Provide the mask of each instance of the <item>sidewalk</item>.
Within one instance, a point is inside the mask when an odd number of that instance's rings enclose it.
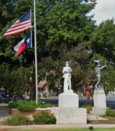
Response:
[[[8,110],[8,106],[7,108],[8,104],[2,103],[0,103],[0,121],[4,121],[3,120],[8,118],[9,117],[10,117]]]
[[[11,129],[9,130],[13,129],[14,130],[15,129],[20,130],[18,129],[23,130],[21,129],[25,130],[23,129],[27,130],[34,129],[40,129],[38,130],[43,129],[68,129],[73,128],[71,129],[80,128],[89,128],[91,126],[94,128],[115,128],[115,125],[113,124],[99,124],[101,125],[97,124],[99,125],[93,124],[75,124],[67,125],[69,124],[66,125],[62,124],[64,125],[58,124],[60,125],[31,125],[17,126],[3,126],[5,125],[1,126],[0,127],[0,131],[4,131],[1,129]]]

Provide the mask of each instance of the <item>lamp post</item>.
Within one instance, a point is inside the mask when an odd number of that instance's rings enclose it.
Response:
[[[7,104],[9,101],[9,95],[7,95]]]
[[[1,102],[1,94],[0,96],[0,104]]]
[[[23,100],[25,100],[25,94],[23,94]]]
[[[14,95],[14,101],[16,101],[16,95]]]

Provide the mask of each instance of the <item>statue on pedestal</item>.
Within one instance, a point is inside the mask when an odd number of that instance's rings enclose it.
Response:
[[[93,61],[97,63],[97,67],[96,65],[95,70],[97,78],[97,82],[95,86],[95,89],[100,89],[102,87],[100,86],[101,80],[101,73],[102,75],[101,70],[108,65],[106,65],[106,64],[101,66],[99,63],[99,60],[95,60]]]
[[[63,72],[62,70],[63,74],[64,82],[64,92],[72,91],[71,86],[71,74],[72,70],[70,66],[69,67],[69,62],[67,60],[65,64],[67,65],[63,68]]]

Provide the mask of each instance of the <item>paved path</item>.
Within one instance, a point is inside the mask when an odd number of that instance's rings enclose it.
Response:
[[[99,124],[101,125],[97,124],[98,125],[94,124],[75,124],[67,125],[69,124],[65,125],[64,124],[62,125],[29,125],[25,126],[27,125],[23,126],[0,126],[0,131],[4,131],[1,129],[10,129],[11,130],[12,128],[14,130],[15,129],[15,131],[16,131],[17,128],[17,130],[21,129],[19,130],[26,129],[24,130],[36,129],[40,129],[38,130],[43,129],[68,129],[73,128],[71,129],[82,128],[90,128],[88,127],[93,126],[94,130],[96,128],[115,128],[115,125],[113,124]],[[10,131],[8,130],[6,130],[8,131]]]
[[[3,120],[8,118],[9,117],[10,117],[8,110],[8,105],[6,104],[0,104],[0,121],[4,121]]]

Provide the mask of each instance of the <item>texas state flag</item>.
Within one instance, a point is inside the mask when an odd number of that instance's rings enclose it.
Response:
[[[21,53],[27,49],[32,47],[32,32],[31,32],[25,37],[27,38],[25,38],[19,42],[15,47],[14,45],[14,49],[16,52],[17,53],[13,56],[15,57],[19,55]]]

